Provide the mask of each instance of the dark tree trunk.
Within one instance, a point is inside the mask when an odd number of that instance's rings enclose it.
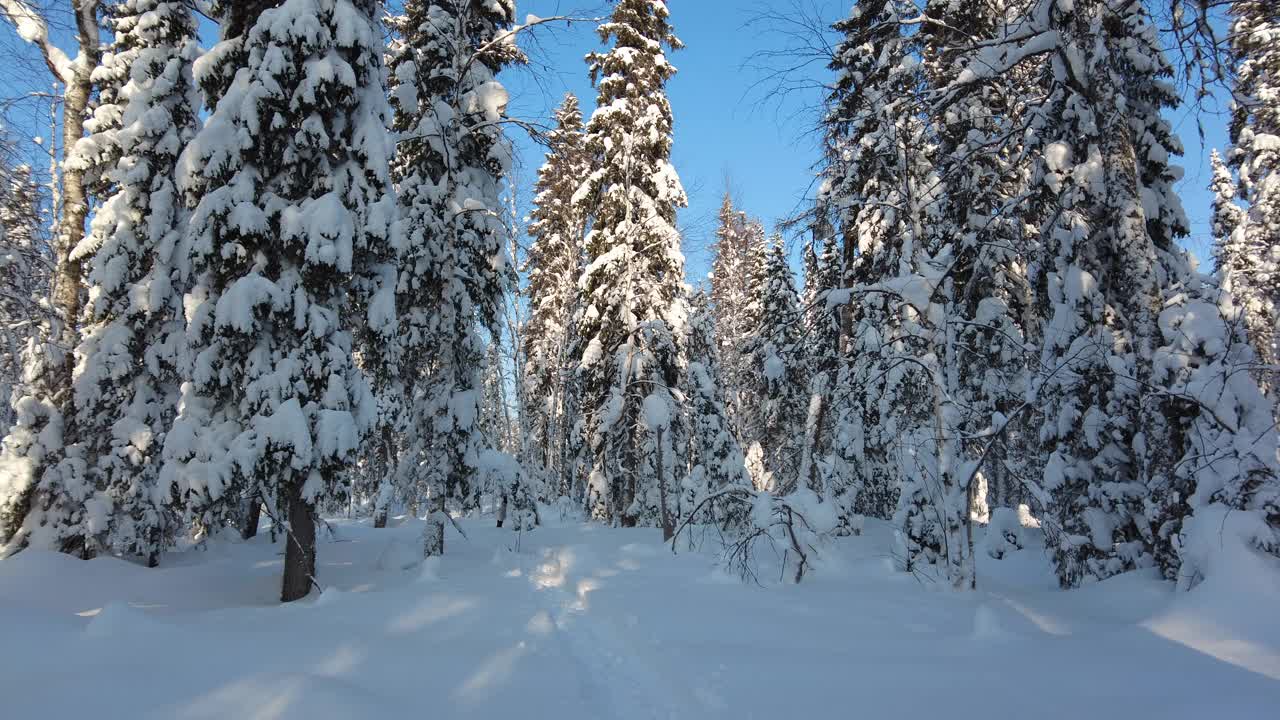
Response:
[[[314,582],[316,562],[316,545],[314,507],[302,498],[300,487],[288,488],[288,526],[285,539],[286,545],[285,562],[281,598],[282,602],[289,602],[300,599],[308,595]]]
[[[664,542],[669,542],[674,536],[674,522],[668,506],[664,450],[664,432],[660,427],[656,434],[656,466],[658,477],[658,486],[663,536]]]
[[[616,498],[616,505],[617,521],[620,526],[626,528],[633,528],[638,525],[638,517],[630,512],[635,501],[637,490],[637,472],[638,460],[633,438],[627,438],[623,458],[623,475],[619,483],[620,490]]]
[[[282,0],[238,0],[237,2],[229,3],[230,13],[225,19],[227,26],[224,34],[228,37],[239,37],[247,34],[253,24],[261,13],[280,4]]]
[[[617,479],[618,492],[612,498],[617,511],[613,521],[624,528],[636,528],[636,516],[631,514],[631,506],[635,505],[636,495],[636,469],[640,464],[639,457],[636,453],[635,438],[628,434],[622,449],[622,477]],[[639,420],[632,418],[628,425],[633,428]]]
[[[424,557],[430,557],[443,555],[445,538],[444,539],[445,529],[444,524],[446,520],[444,496],[441,494],[432,499],[425,526],[423,539],[424,545]]]
[[[84,535],[77,535],[68,538],[61,544],[60,551],[65,554],[78,557],[83,560],[92,560],[97,556],[92,542]]]
[[[152,550],[147,556],[147,568],[156,568],[159,564],[159,550]],[[152,547],[158,547],[161,535],[160,529],[153,527],[149,530],[148,534]]]
[[[501,498],[500,506],[497,513],[496,524],[496,528],[502,528],[506,518],[508,510],[508,496],[505,492]]]
[[[242,539],[247,540],[255,538],[259,530],[262,506],[262,502],[260,496],[254,495],[249,501],[244,516],[243,525],[241,529]]]
[[[386,528],[389,517],[391,475],[396,463],[395,446],[390,427],[384,428],[381,447],[381,466],[382,478],[379,484],[378,493],[375,503],[374,522],[374,528],[379,529]]]

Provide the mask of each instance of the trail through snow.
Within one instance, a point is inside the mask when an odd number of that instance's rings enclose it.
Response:
[[[337,519],[321,542],[319,576],[324,593],[284,607],[276,603],[282,551],[265,536],[248,543],[228,541],[168,556],[156,571],[109,558],[86,562],[32,550],[0,562],[0,689],[5,717],[305,720],[400,717],[586,720],[737,720],[832,717],[1075,720],[1271,719],[1280,703],[1280,571],[1273,560],[1255,557],[1190,593],[1179,594],[1150,574],[1134,573],[1069,594],[1057,590],[1043,553],[1028,550],[981,563],[979,592],[956,593],[892,570],[890,528],[869,522],[866,534],[823,549],[823,561],[804,586],[743,584],[721,572],[711,554],[685,550],[674,556],[653,531],[565,524],[516,535],[481,519],[463,521],[467,539],[450,533],[446,555],[426,566],[418,561],[421,522],[404,520],[385,530]]]
[[[615,619],[604,619],[590,611],[590,596],[606,578],[615,575],[615,571],[601,569],[589,549],[581,545],[542,549],[542,563],[530,577],[533,587],[549,600],[547,612],[556,636],[563,642],[567,654],[573,661],[586,698],[596,704],[597,717],[624,720],[676,720],[683,717],[708,717],[710,708],[700,706],[676,678],[666,676],[662,669],[663,659],[646,648],[631,634],[635,627],[634,616],[620,623]]]

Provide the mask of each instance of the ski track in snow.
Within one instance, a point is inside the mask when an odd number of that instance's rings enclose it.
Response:
[[[544,607],[566,654],[574,660],[586,698],[597,703],[598,716],[623,720],[679,720],[686,717],[707,717],[707,713],[695,711],[699,704],[676,682],[661,671],[660,666],[643,652],[639,643],[622,635],[617,629],[622,623],[601,618],[591,609],[591,594],[599,588],[600,578],[593,573],[600,569],[593,554],[580,546],[560,546],[543,548],[541,563],[529,578],[534,589],[546,599]],[[679,709],[688,707],[687,715]]]

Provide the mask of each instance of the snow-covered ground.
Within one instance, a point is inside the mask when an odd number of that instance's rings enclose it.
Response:
[[[30,550],[0,563],[0,716],[7,718],[439,718],[674,719],[906,718],[1221,719],[1280,717],[1280,568],[1272,560],[1240,556],[1190,593],[1179,594],[1150,575],[1131,574],[1072,593],[1059,592],[1040,553],[1025,550],[1002,561],[982,559],[978,593],[956,593],[891,569],[889,529],[870,523],[865,535],[826,549],[822,566],[803,585],[743,584],[719,571],[712,556],[689,551],[673,557],[652,530],[620,530],[570,524],[520,535],[464,520],[468,540],[451,533],[448,554],[438,564],[415,565],[420,524],[413,520],[384,531],[336,519],[321,541],[319,579],[326,592],[285,607],[276,602],[282,556],[265,536],[248,544],[225,542],[165,557],[165,566],[153,571],[109,558],[87,562]]]

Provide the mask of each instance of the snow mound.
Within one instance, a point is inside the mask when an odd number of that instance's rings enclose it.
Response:
[[[1259,528],[1250,512],[1230,512],[1222,506],[1214,505],[1197,511],[1197,517],[1188,521],[1181,550],[1199,573],[1198,582],[1188,591],[1177,594],[1167,610],[1143,624],[1155,634],[1223,661],[1275,680],[1280,680],[1280,624],[1276,620],[1276,608],[1280,608],[1280,561],[1253,548]]]
[[[412,568],[422,560],[422,550],[420,546],[403,537],[393,537],[388,540],[386,545],[376,560],[375,567],[379,570],[403,571]]]
[[[143,633],[154,632],[157,626],[145,613],[124,603],[109,603],[94,615],[84,631],[85,637],[98,638],[135,637]]]
[[[1023,536],[1023,524],[1018,511],[1010,508],[996,508],[990,515],[983,541],[987,555],[992,558],[999,559],[1026,546]]]
[[[417,581],[418,583],[423,584],[433,583],[439,581],[439,574],[441,558],[437,556],[422,559]]]
[[[973,633],[972,638],[977,641],[986,642],[1005,640],[1009,635],[994,610],[987,603],[982,603],[977,608],[975,612]]]

